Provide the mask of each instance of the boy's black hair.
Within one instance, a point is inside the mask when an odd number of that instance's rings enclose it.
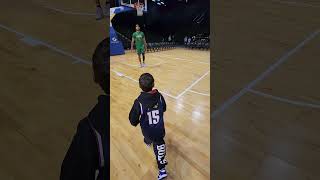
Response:
[[[94,81],[98,84],[99,84],[106,94],[109,94],[110,92],[110,81],[109,77],[110,73],[109,69],[110,65],[109,61],[110,57],[110,55],[109,42],[110,44],[109,37],[99,43],[95,50],[95,51],[92,57],[92,64],[94,76]]]
[[[152,90],[154,86],[154,80],[153,76],[149,73],[145,73],[141,75],[139,79],[139,85],[141,89],[145,92],[148,92]]]

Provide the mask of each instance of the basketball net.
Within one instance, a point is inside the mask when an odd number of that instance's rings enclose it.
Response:
[[[134,4],[135,9],[136,7],[137,12],[137,16],[143,16],[144,5],[145,4],[141,3],[138,2]]]

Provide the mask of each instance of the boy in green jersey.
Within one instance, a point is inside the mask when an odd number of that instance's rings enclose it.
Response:
[[[141,67],[145,66],[145,52],[147,47],[147,43],[146,42],[144,33],[140,31],[140,27],[137,23],[136,28],[136,33],[135,31],[132,35],[131,50],[133,50],[133,46],[135,42],[136,48],[136,52],[137,52],[140,64]],[[141,56],[142,54],[143,62],[141,62],[141,61]]]

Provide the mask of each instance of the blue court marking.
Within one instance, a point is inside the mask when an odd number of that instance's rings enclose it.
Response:
[[[37,46],[41,44],[42,43],[37,40],[30,37],[24,37],[20,40],[31,46]]]
[[[295,47],[286,53],[276,60],[276,62],[270,66],[269,67],[268,69],[259,75],[256,79],[252,81],[247,85],[238,93],[226,101],[214,111],[211,115],[212,118],[214,118],[218,116],[219,114],[223,112],[230,106],[244,95],[249,91],[258,83],[263,80],[277,68],[281,65],[288,60],[288,58],[298,51],[305,45],[310,41],[316,37],[320,32],[320,30],[318,30],[312,33]]]

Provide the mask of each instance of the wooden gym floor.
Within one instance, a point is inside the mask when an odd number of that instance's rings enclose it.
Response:
[[[212,147],[213,151],[212,175],[215,180],[320,180],[320,124],[319,120],[320,112],[319,58],[320,54],[320,5],[318,1],[294,1],[270,0],[260,1],[246,0],[242,1],[232,0],[230,1],[215,1],[214,6],[215,37],[214,60],[212,68],[213,76],[213,94],[212,122],[213,142]]]
[[[96,21],[94,16],[95,6],[92,1],[82,0],[75,2],[59,0],[44,1],[28,0],[15,1],[3,0],[0,9],[0,80],[1,84],[0,95],[0,179],[7,180],[27,179],[32,180],[59,180],[60,166],[79,121],[84,117],[97,101],[97,97],[102,91],[93,83],[91,67],[77,60],[81,59],[89,62],[96,46],[106,35],[106,21]]]
[[[156,179],[158,171],[154,154],[152,148],[147,148],[144,143],[140,127],[132,127],[128,119],[128,115],[134,101],[141,92],[137,80],[142,73],[148,72],[154,75],[156,88],[162,92],[167,102],[167,110],[165,117],[167,152],[169,179],[180,180],[209,179],[210,175],[210,76],[210,51],[203,51],[180,49],[170,50],[146,54],[146,61],[147,67],[140,68],[136,53],[128,52],[124,55],[111,57],[111,168],[111,180],[123,180],[127,179],[134,180],[145,180]]]

